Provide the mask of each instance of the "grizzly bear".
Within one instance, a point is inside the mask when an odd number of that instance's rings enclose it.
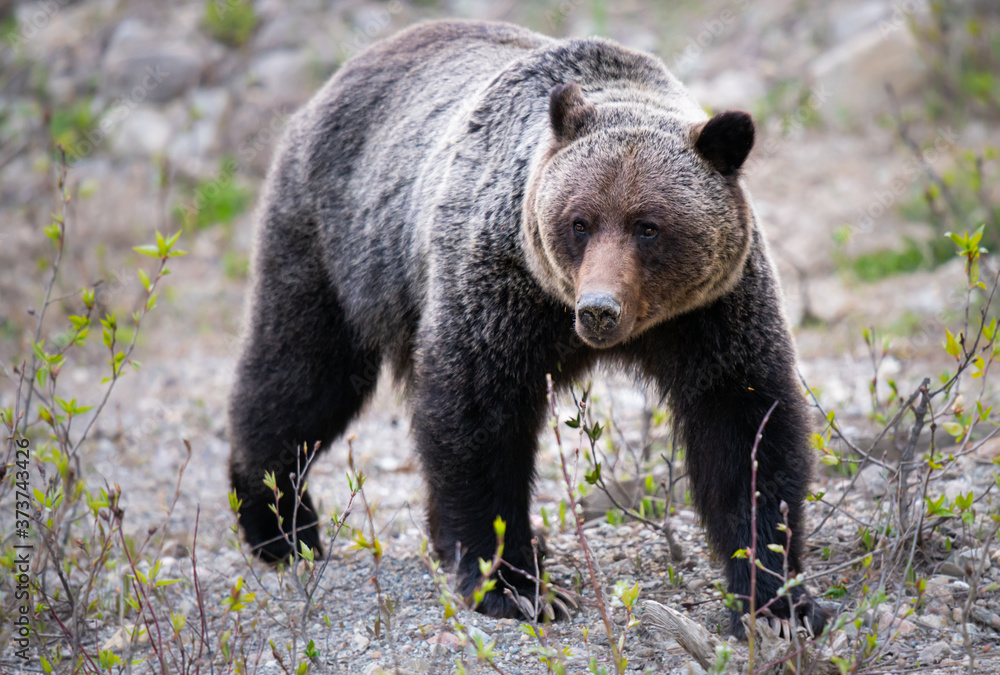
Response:
[[[546,375],[565,388],[600,361],[647,381],[668,403],[686,458],[693,496],[714,551],[723,559],[729,592],[750,598],[750,562],[731,555],[751,544],[751,448],[766,412],[777,402],[759,444],[757,552],[766,568],[780,574],[784,559],[767,545],[784,543],[782,502],[793,534],[787,561],[792,574],[802,570],[804,501],[811,472],[807,416],[776,275],[740,170],[754,142],[754,124],[745,112],[723,112],[709,118],[659,59],[601,39],[556,40],[503,23],[441,21],[419,24],[348,60],[291,122],[266,183],[256,236],[248,335],[229,405],[232,486],[243,501],[238,518],[253,553],[272,562],[298,552],[300,542],[320,552],[319,515],[306,492],[296,506],[293,484],[303,476],[308,454],[339,436],[372,395],[383,363],[390,367],[412,405],[412,432],[428,486],[428,534],[439,557],[457,563],[461,593],[470,595],[480,577],[478,558],[490,559],[496,547],[494,519],[506,520],[505,560],[516,569],[534,570],[529,513],[538,436],[546,419]],[[534,596],[533,582],[505,567],[498,585],[476,609],[493,617],[513,617],[544,610],[517,598]],[[820,631],[826,616],[799,587],[769,608],[774,615],[806,617]],[[773,599],[782,581],[766,571],[757,575],[757,607]],[[264,471],[274,471],[281,496],[275,517],[273,493],[263,485]]]

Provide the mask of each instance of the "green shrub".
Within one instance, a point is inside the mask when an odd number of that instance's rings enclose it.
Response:
[[[208,32],[217,40],[233,47],[239,47],[246,43],[258,23],[258,18],[255,13],[251,2],[244,0],[210,0],[206,3],[204,19],[204,25]]]

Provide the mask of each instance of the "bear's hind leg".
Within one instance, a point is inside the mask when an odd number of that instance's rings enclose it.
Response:
[[[295,485],[305,485],[305,469],[315,447],[324,447],[341,434],[375,389],[381,355],[363,348],[329,284],[313,239],[280,234],[282,222],[267,222],[258,253],[250,333],[242,351],[229,404],[231,452],[230,481],[242,503],[238,519],[254,554],[268,561],[279,561],[298,551],[300,541],[322,555],[317,514],[307,493],[301,489],[297,499]],[[275,494],[263,484],[265,473],[273,471],[281,496],[276,505],[282,523],[271,509],[275,504]]]

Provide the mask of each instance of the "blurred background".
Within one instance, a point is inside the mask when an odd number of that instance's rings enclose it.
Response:
[[[996,0],[861,0],[559,1],[415,0],[258,0],[158,1],[150,0],[0,0],[0,364],[0,406],[14,406],[17,369],[32,358],[32,338],[44,335],[48,351],[67,349],[76,334],[66,316],[83,314],[80,288],[94,287],[94,317],[120,316],[119,339],[128,342],[134,329],[127,318],[146,304],[147,294],[136,267],[153,268],[134,248],[175,232],[187,256],[171,259],[155,311],[144,319],[132,359],[143,365],[121,377],[79,457],[92,482],[128,486],[122,502],[140,525],[173,499],[184,524],[162,544],[191,545],[190,526],[198,507],[219,584],[244,569],[226,502],[225,400],[238,350],[258,191],[287,118],[343,63],[368,45],[420,20],[454,17],[510,21],[556,37],[599,35],[660,56],[709,112],[739,107],[754,114],[759,138],[744,171],[782,279],[788,314],[797,336],[803,375],[822,403],[860,437],[886,422],[882,405],[897,387],[902,393],[956,361],[942,348],[946,333],[963,322],[969,297],[965,265],[945,233],[984,229],[981,244],[993,252],[1000,243],[1000,7]],[[371,410],[352,426],[354,460],[372,474],[369,488],[398,535],[413,537],[398,550],[416,551],[422,521],[420,476],[410,452],[406,412],[390,389],[381,389]],[[59,365],[62,398],[97,403],[108,356],[94,328],[92,340]],[[612,378],[602,397],[613,404],[623,440],[648,441],[651,426],[666,440],[667,427],[638,388]],[[343,438],[315,469],[313,493],[342,508],[350,494],[343,482],[349,444]],[[37,322],[55,248],[45,229],[64,213],[59,180],[65,152],[65,233],[60,267],[43,325]],[[556,461],[542,471],[538,501],[557,509]],[[195,452],[180,495],[174,493],[185,452],[181,439],[189,440]],[[987,287],[998,272],[994,256],[980,261]],[[996,400],[996,385],[989,382],[978,400]]]
[[[961,266],[943,232],[987,225],[986,246],[1000,242],[997,147],[1000,139],[1000,8],[994,1],[866,0],[815,3],[793,0],[734,0],[650,3],[631,1],[488,2],[484,0],[360,2],[300,2],[221,0],[188,3],[117,0],[1,2],[0,16],[0,354],[6,362],[25,352],[29,310],[38,300],[38,266],[51,245],[41,233],[57,206],[58,145],[68,151],[70,204],[66,259],[58,283],[65,291],[98,282],[100,308],[128,312],[141,300],[132,247],[160,232],[180,232],[189,255],[175,266],[159,322],[145,336],[158,356],[225,355],[239,332],[256,196],[284,122],[348,57],[417,20],[453,16],[511,21],[554,36],[600,35],[660,56],[710,111],[739,107],[754,113],[760,135],[747,169],[747,179],[782,273],[790,317],[797,327],[807,375],[815,374],[840,404],[850,404],[858,393],[851,362],[864,326],[898,338],[889,368],[902,368],[936,347],[938,330],[956,304],[950,294],[961,285]]]

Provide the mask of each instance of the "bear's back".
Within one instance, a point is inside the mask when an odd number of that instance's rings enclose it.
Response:
[[[625,101],[625,112],[651,107],[661,114],[704,115],[658,58],[600,39],[555,40],[509,24],[465,21],[436,21],[417,25],[372,46],[347,62],[293,120],[276,168],[297,177],[295,189],[284,185],[282,199],[297,202],[318,229],[328,275],[349,320],[362,334],[365,342],[387,349],[396,363],[403,363],[420,317],[434,256],[486,248],[521,268],[518,234],[521,204],[532,155],[546,141],[548,94],[553,85],[576,80],[598,104]]]

